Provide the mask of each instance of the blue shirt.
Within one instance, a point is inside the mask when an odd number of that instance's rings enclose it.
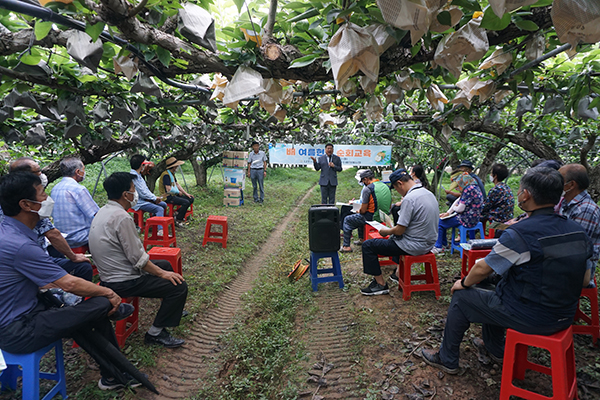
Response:
[[[132,208],[137,211],[143,206],[154,203],[157,198],[149,189],[145,181],[141,175],[135,170],[131,168],[130,174],[134,176],[133,182],[139,197],[137,204]]]
[[[48,247],[48,243],[45,237],[45,233],[55,228],[54,224],[50,220],[49,218],[43,218],[38,221],[33,231],[39,236],[37,240],[39,245],[44,249]],[[0,206],[0,224],[4,220],[5,216]]]
[[[38,303],[37,296],[38,288],[44,286],[65,276],[67,272],[53,262],[37,242],[38,235],[21,222],[7,216],[0,225],[0,236],[2,240],[2,246],[0,246],[0,300],[0,327],[4,327],[35,308]]]
[[[51,190],[51,197],[55,202],[54,209],[52,214],[56,228],[66,235],[66,240],[71,248],[82,246],[88,243],[88,237],[91,223],[99,208],[88,191],[84,186],[79,184],[71,177],[63,177],[61,181]]]

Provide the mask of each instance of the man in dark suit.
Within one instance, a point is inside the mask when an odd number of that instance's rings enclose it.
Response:
[[[333,154],[333,144],[327,143],[325,147],[325,155],[319,157],[318,161],[314,156],[310,156],[313,161],[315,170],[321,171],[319,183],[321,187],[322,204],[335,204],[335,195],[338,182],[337,181],[337,172],[342,170],[341,158]]]

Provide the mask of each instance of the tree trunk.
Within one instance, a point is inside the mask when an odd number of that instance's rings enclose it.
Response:
[[[207,187],[207,172],[206,161],[203,159],[200,163],[194,158],[190,158],[190,162],[193,168],[196,180],[196,186]]]
[[[485,183],[486,176],[490,174],[493,165],[495,161],[497,155],[503,148],[505,144],[499,143],[494,143],[491,148],[487,151],[483,161],[480,166],[478,175]]]

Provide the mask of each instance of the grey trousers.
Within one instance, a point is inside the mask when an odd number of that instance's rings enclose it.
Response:
[[[519,319],[508,311],[504,306],[495,291],[474,288],[470,288],[454,292],[448,312],[440,353],[441,362],[447,367],[456,369],[459,365],[459,358],[460,344],[466,331],[472,323],[481,323],[484,343],[487,351],[500,359],[504,354],[505,329],[509,328],[527,334],[550,335],[567,328],[571,325],[573,319],[562,321],[551,326],[541,326],[533,321]]]
[[[329,184],[327,185],[321,185],[321,198],[322,196],[321,204],[335,204],[336,202],[335,198],[336,190],[337,186],[336,186]]]
[[[264,202],[264,169],[253,169],[252,167],[250,175],[253,187],[253,197],[255,202]],[[257,192],[259,188],[260,194],[260,198]]]

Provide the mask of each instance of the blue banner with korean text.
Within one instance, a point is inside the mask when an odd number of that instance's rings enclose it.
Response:
[[[373,146],[351,145],[334,145],[334,153],[341,158],[343,166],[382,166],[391,165],[392,146]],[[309,157],[318,157],[325,154],[325,145],[315,145],[275,143],[277,144],[269,144],[269,163],[275,164],[313,165],[313,160]]]

